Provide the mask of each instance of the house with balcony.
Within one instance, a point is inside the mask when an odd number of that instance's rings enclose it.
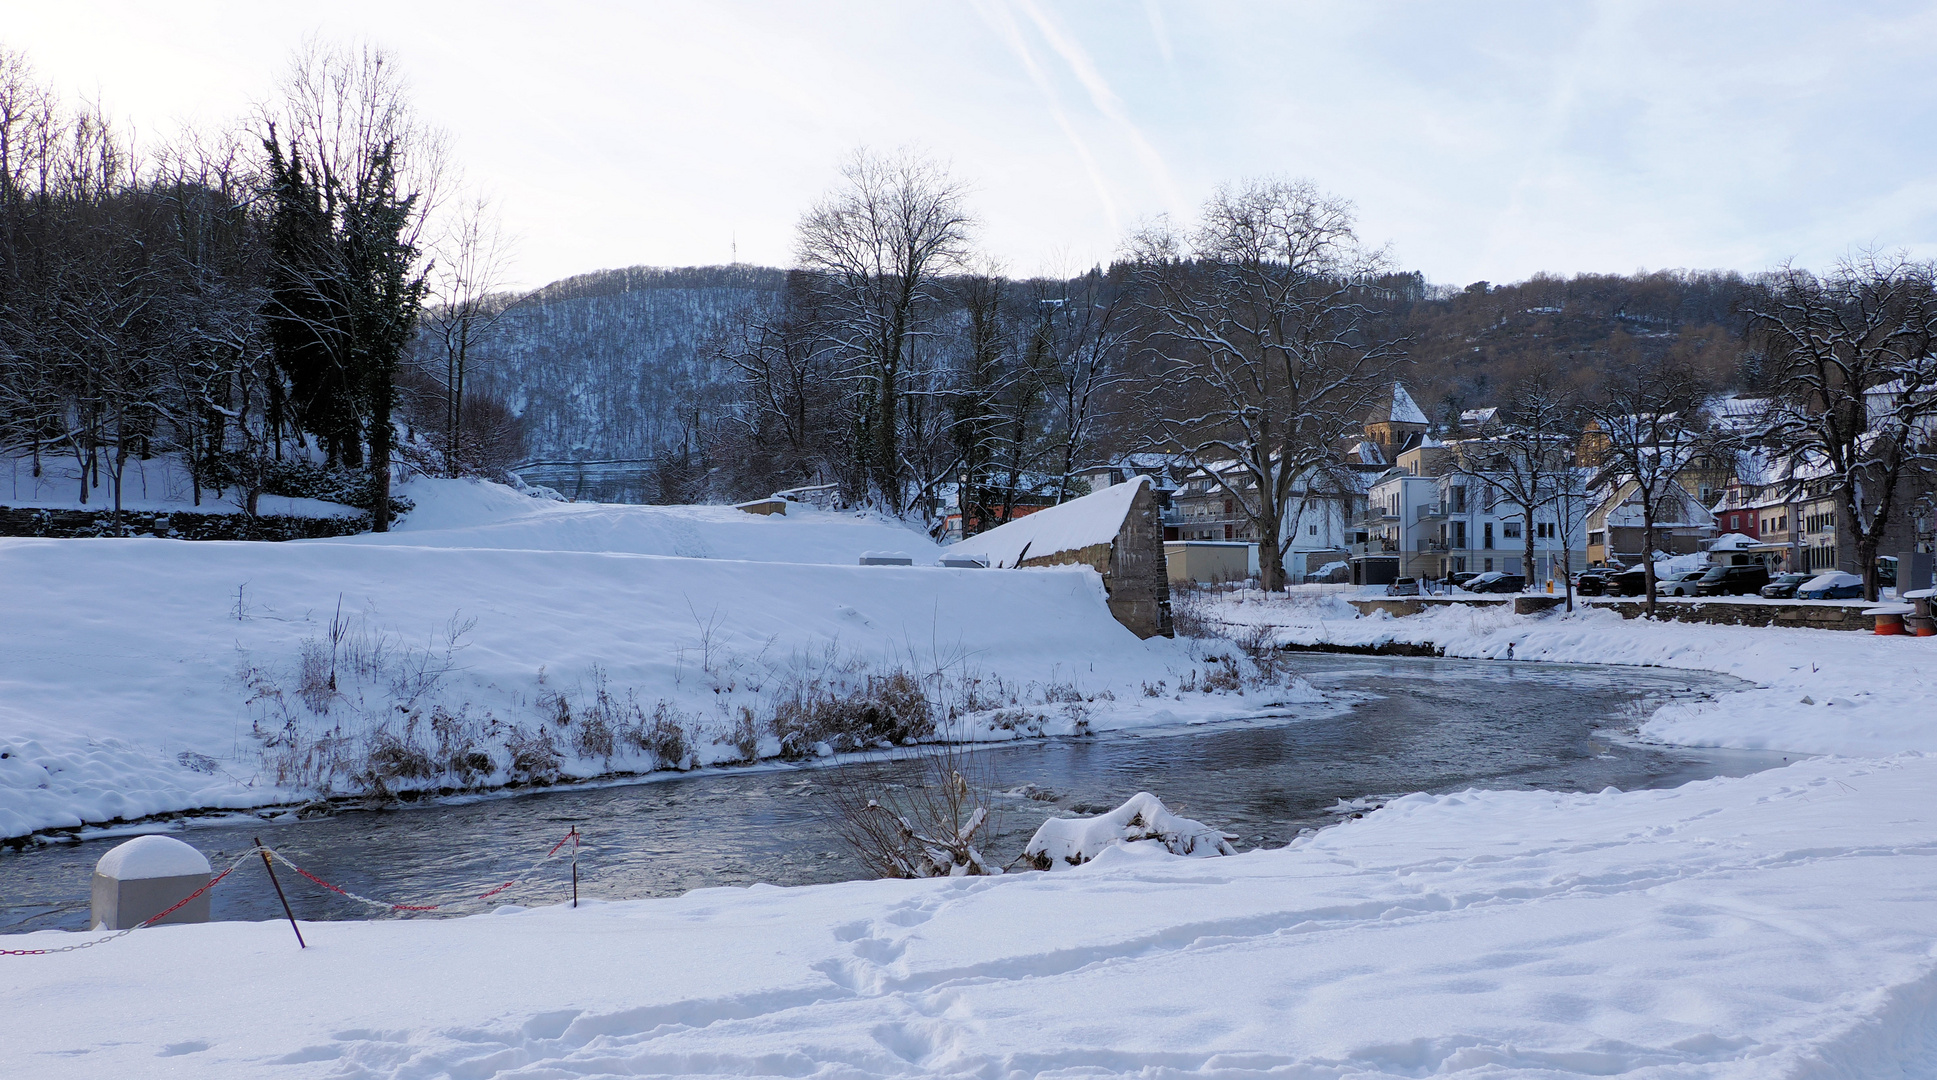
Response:
[[[1566,566],[1585,566],[1584,540],[1578,514],[1568,515],[1555,506],[1537,508],[1530,522],[1523,508],[1504,497],[1497,471],[1490,477],[1483,458],[1458,441],[1442,442],[1427,437],[1400,455],[1396,466],[1375,480],[1368,492],[1367,511],[1358,524],[1367,537],[1352,549],[1353,581],[1362,584],[1383,584],[1401,576],[1443,580],[1455,573],[1498,571],[1526,576],[1531,581],[1543,580]],[[1534,534],[1534,566],[1525,566],[1527,530]]]
[[[1359,469],[1335,466],[1310,469],[1293,481],[1279,540],[1285,544],[1284,565],[1288,581],[1297,582],[1327,563],[1342,561],[1364,498]],[[1215,463],[1189,473],[1172,497],[1165,520],[1167,541],[1259,544],[1256,526],[1239,503],[1255,494],[1255,476],[1234,463]]]

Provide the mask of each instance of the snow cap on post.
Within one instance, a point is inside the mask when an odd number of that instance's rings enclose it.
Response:
[[[210,863],[199,851],[182,841],[162,835],[147,835],[136,838],[114,847],[98,861],[95,873],[119,880],[147,879],[211,873]]]
[[[124,930],[141,924],[167,911],[156,923],[208,922],[210,913],[209,894],[193,895],[210,883],[211,865],[201,853],[184,842],[160,834],[137,837],[112,849],[99,860],[92,880],[90,925],[100,929]]]

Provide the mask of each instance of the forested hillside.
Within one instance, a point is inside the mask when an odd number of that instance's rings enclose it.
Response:
[[[738,320],[770,318],[780,309],[787,272],[772,268],[740,265],[725,267],[671,268],[635,267],[576,276],[543,287],[512,307],[478,370],[481,388],[522,416],[531,459],[649,458],[680,447],[694,434],[696,408],[703,428],[733,396],[735,371],[716,357],[715,346]],[[1733,307],[1746,285],[1737,274],[1665,272],[1536,277],[1521,283],[1434,290],[1415,275],[1396,275],[1393,280],[1414,282],[1395,311],[1393,333],[1411,335],[1410,362],[1400,374],[1435,421],[1451,421],[1461,410],[1495,404],[1499,390],[1539,370],[1584,387],[1607,362],[1662,352],[1679,355],[1725,382],[1735,375],[1741,352],[1741,322]]]
[[[1425,295],[1403,308],[1404,330],[1412,337],[1410,370],[1404,374],[1420,404],[1436,422],[1451,421],[1461,410],[1498,404],[1497,395],[1516,381],[1539,372],[1576,387],[1587,387],[1608,364],[1661,355],[1675,355],[1724,385],[1737,377],[1742,352],[1743,320],[1736,306],[1749,286],[1739,274],[1659,271],[1632,275],[1588,274],[1567,278],[1539,274],[1527,281],[1497,287],[1481,281],[1460,290]]]
[[[475,375],[479,389],[503,401],[524,420],[528,456],[534,459],[642,458],[679,445],[694,424],[689,410],[711,399],[723,381],[711,348],[733,318],[744,313],[763,314],[777,305],[786,276],[784,271],[743,265],[672,269],[641,267],[596,272],[551,283],[512,306],[484,350]]]

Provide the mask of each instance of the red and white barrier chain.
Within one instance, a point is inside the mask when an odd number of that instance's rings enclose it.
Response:
[[[514,877],[479,895],[437,904],[401,904],[372,899],[326,881],[268,847],[253,847],[239,854],[229,865],[200,888],[167,909],[135,925],[94,940],[66,946],[37,949],[0,949],[0,956],[47,955],[77,951],[117,940],[159,921],[215,887],[248,860],[266,855],[317,885],[362,904],[394,912],[424,912],[485,899],[503,892],[529,877],[563,850],[568,843],[572,846],[571,856],[576,862],[581,834],[574,828],[546,853]]]
[[[325,880],[273,850],[268,851],[269,856],[313,883],[354,901],[376,908],[394,912],[426,912],[485,899],[503,892],[529,877],[558,854],[570,842],[573,847],[572,857],[576,857],[580,835],[575,830],[562,838],[542,857],[508,880],[477,896],[451,900],[438,904],[410,904],[390,902],[367,897]]]
[[[203,886],[167,909],[136,924],[101,938],[77,944],[45,949],[0,949],[0,956],[44,955],[77,951],[116,940],[159,921],[210,890],[236,870],[243,862],[256,854],[256,849],[251,849],[238,856],[229,866],[213,877]]]

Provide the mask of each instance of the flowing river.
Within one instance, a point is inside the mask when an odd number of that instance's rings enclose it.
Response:
[[[1662,747],[1625,741],[1617,734],[1665,700],[1714,696],[1747,685],[1726,676],[1659,669],[1302,654],[1288,658],[1292,670],[1328,692],[1354,696],[1350,708],[1158,733],[1124,733],[1008,744],[975,752],[974,759],[1004,792],[986,850],[1000,861],[1013,857],[1044,817],[1101,812],[1140,790],[1155,793],[1173,809],[1238,835],[1238,848],[1277,846],[1353,811],[1339,802],[1477,787],[1589,791],[1662,787],[1778,766],[1791,759],[1775,753]],[[866,876],[829,821],[824,791],[839,767],[760,767],[657,776],[650,780],[454,799],[383,811],[350,810],[312,819],[205,818],[173,832],[223,866],[257,837],[328,882],[380,899],[414,904],[461,898],[441,911],[476,912],[498,904],[552,904],[571,895],[566,852],[486,902],[474,897],[519,874],[575,825],[584,837],[578,865],[581,895],[599,900],[672,895],[708,886],[820,883]],[[0,855],[0,931],[86,927],[92,865],[124,835]],[[267,919],[283,912],[258,863],[246,866],[211,894],[215,919]],[[363,918],[381,914],[284,871],[282,884],[300,919]],[[873,766],[912,779],[921,763],[904,759]]]

